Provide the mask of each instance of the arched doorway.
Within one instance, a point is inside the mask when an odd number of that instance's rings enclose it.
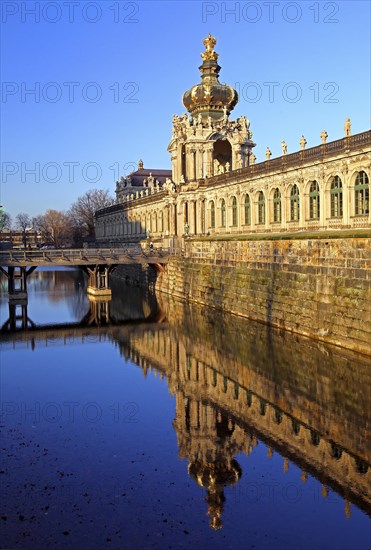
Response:
[[[213,175],[216,175],[232,169],[232,148],[230,142],[226,139],[221,139],[214,142],[213,153]]]

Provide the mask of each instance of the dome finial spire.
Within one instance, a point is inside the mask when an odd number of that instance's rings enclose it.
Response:
[[[211,35],[211,33],[209,33],[209,34],[203,41],[203,43],[206,49],[205,52],[201,53],[201,56],[204,61],[208,60],[212,60],[217,61],[218,57],[218,55],[214,50],[214,48],[216,44],[216,38]]]

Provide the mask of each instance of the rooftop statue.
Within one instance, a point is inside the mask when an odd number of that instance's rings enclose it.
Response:
[[[164,184],[163,185],[163,189],[169,192],[169,193],[173,193],[176,191],[176,187],[174,183],[170,178],[166,178],[166,180]]]
[[[326,130],[323,130],[320,135],[321,139],[322,144],[323,143],[327,143],[326,142],[328,136],[328,132],[327,134]]]
[[[307,141],[303,135],[302,135],[300,140],[299,143],[301,147],[301,149],[305,149],[305,147],[307,143]]]
[[[350,136],[351,134],[351,121],[349,117],[348,117],[345,122],[344,127],[345,136]]]

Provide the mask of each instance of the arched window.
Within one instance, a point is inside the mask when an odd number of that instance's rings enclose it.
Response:
[[[184,144],[182,145],[181,154],[181,174],[184,178],[186,182],[187,179],[186,166],[186,148]]]
[[[232,200],[232,226],[237,226],[238,222],[238,214],[237,201],[236,197],[233,197]]]
[[[367,175],[363,170],[357,174],[354,191],[355,193],[355,215],[367,215],[369,212],[369,180]]]
[[[332,181],[330,192],[330,209],[331,217],[343,217],[343,199],[342,182],[339,176],[335,176]]]
[[[290,197],[290,220],[293,221],[298,221],[300,216],[300,197],[298,185],[294,184],[291,190]]]
[[[265,200],[264,193],[261,191],[260,190],[258,197],[258,223],[260,224],[264,224],[265,222]]]
[[[320,442],[320,434],[316,431],[312,429],[310,431],[310,439],[312,443],[314,446],[318,446]]]
[[[185,223],[189,223],[188,215],[189,211],[188,208],[188,204],[186,201],[184,204],[184,219]]]
[[[274,193],[273,200],[273,221],[276,223],[280,223],[282,219],[282,213],[281,198],[281,194],[280,189],[276,188]]]
[[[215,205],[214,201],[210,201],[210,228],[215,228]]]
[[[223,198],[221,201],[221,227],[226,227],[226,208],[225,201]]]
[[[244,223],[248,225],[252,224],[251,223],[251,207],[250,198],[248,194],[245,195],[244,206]]]
[[[312,220],[316,220],[320,218],[320,192],[319,185],[317,181],[312,181],[309,192],[309,218]]]

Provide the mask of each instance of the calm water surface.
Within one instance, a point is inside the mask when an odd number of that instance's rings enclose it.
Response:
[[[1,461],[0,548],[143,549],[157,548],[244,549],[370,549],[370,387],[371,367],[369,358],[292,336],[238,318],[179,303],[115,282],[112,302],[88,301],[84,276],[76,270],[36,271],[30,276],[28,308],[18,320],[10,319],[4,278],[1,296]]]

